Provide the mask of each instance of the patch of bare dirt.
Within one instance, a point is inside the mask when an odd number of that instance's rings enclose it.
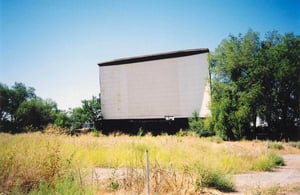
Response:
[[[260,192],[259,194],[300,194],[300,154],[286,154],[281,156],[283,157],[286,165],[278,168],[270,172],[254,172],[234,175],[233,180],[234,178],[235,188],[236,192],[227,194],[232,194],[236,195],[241,194],[258,194],[256,192]],[[101,168],[96,168],[93,172],[93,181],[100,181],[113,179],[124,179],[128,173],[128,169],[124,168],[119,169]],[[284,189],[284,192],[280,191],[280,190]],[[274,193],[272,192],[277,191]],[[143,171],[139,170],[141,172]]]
[[[282,156],[285,161],[285,166],[280,167],[276,169],[271,172],[255,172],[243,174],[238,174],[234,176],[234,181],[237,192],[236,194],[243,194],[252,190],[256,188],[260,188],[281,187],[292,185],[300,188],[300,154],[287,154]]]

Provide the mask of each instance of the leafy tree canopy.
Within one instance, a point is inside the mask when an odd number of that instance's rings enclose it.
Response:
[[[100,100],[93,96],[91,99],[82,101],[82,107],[75,108],[69,113],[64,111],[58,110],[57,105],[54,101],[48,99],[44,100],[36,95],[34,88],[25,86],[25,84],[16,82],[11,88],[4,84],[0,83],[0,131],[16,133],[31,130],[42,130],[47,124],[53,124],[58,127],[67,129],[73,126],[73,128],[78,128],[85,123],[89,123],[95,127],[99,126],[100,114]]]
[[[77,128],[84,123],[88,122],[94,126],[98,123],[101,117],[100,113],[101,113],[100,101],[97,97],[93,96],[91,99],[82,101],[82,107],[75,108],[72,110],[71,119],[75,128]]]
[[[239,139],[245,136],[249,136],[253,128],[249,125],[253,123],[255,129],[256,120],[258,116],[267,122],[269,128],[275,129],[282,133],[286,133],[287,129],[295,129],[296,121],[300,118],[299,114],[300,64],[300,37],[290,33],[282,35],[275,31],[268,33],[263,41],[258,33],[250,30],[244,36],[240,34],[239,36],[230,35],[228,39],[223,40],[216,50],[216,52],[210,56],[210,69],[212,76],[211,84],[212,88],[212,101],[211,106],[214,128],[214,130],[217,134],[225,139]]]
[[[33,129],[37,129],[42,127],[54,121],[57,113],[58,112],[56,103],[51,100],[43,100],[35,95],[35,89],[31,87],[26,87],[24,83],[16,83],[10,88],[4,84],[0,83],[0,131],[8,131],[14,133],[23,131],[29,127]]]

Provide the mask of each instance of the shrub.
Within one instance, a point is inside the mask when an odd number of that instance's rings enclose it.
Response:
[[[115,191],[116,189],[117,191],[120,187],[120,184],[117,180],[116,171],[115,169],[112,174],[112,175],[109,180],[110,180],[109,188]]]
[[[283,150],[284,148],[283,144],[280,142],[269,142],[267,146],[268,148],[272,149]]]
[[[214,135],[212,128],[212,122],[211,117],[207,117],[206,119],[201,119],[198,114],[197,112],[194,112],[191,118],[189,118],[189,126],[190,130],[194,131],[195,132],[200,136],[205,136],[203,137]]]
[[[63,177],[68,170],[69,164],[63,159],[61,151],[59,144],[52,144],[49,142],[39,144],[33,142],[31,146],[28,141],[26,144],[23,140],[22,145],[18,145],[2,151],[2,154],[0,158],[0,169],[1,173],[0,180],[0,191],[19,191],[23,193],[27,193],[36,188],[40,183],[46,183],[51,186],[55,180]]]
[[[92,135],[95,137],[99,137],[103,135],[102,132],[103,131],[98,131],[97,129],[93,128],[92,131]]]
[[[274,153],[270,153],[270,154],[262,156],[256,160],[253,164],[252,169],[258,171],[271,171],[273,167],[282,166],[284,165],[284,159],[280,156]]]
[[[142,136],[144,132],[143,128],[141,127],[140,127],[137,133],[137,136]]]
[[[67,129],[71,127],[71,120],[69,116],[68,116],[66,112],[62,112],[62,111],[56,114],[56,118],[54,122],[55,126],[62,128],[66,128]]]
[[[289,145],[296,148],[300,149],[300,141],[296,142],[290,142]]]
[[[82,186],[82,185],[79,180],[79,178],[74,176],[75,175],[69,175],[62,178],[57,179],[52,186],[47,183],[41,183],[37,188],[32,190],[29,194],[31,195],[50,194],[73,194],[82,195],[89,194],[93,194],[93,190],[86,186]]]
[[[199,177],[196,181],[196,184],[197,188],[210,187],[212,187],[221,191],[226,192],[230,192],[234,191],[234,187],[233,183],[228,175],[225,174],[220,171],[210,169],[206,168],[199,168],[198,171]]]
[[[181,137],[185,135],[185,134],[181,128],[177,133],[176,131],[176,136],[179,137]]]
[[[209,138],[211,142],[222,143],[224,141],[221,137],[217,136],[213,136]]]
[[[278,166],[283,166],[285,165],[284,160],[282,157],[277,155],[278,154],[272,153],[268,155],[269,158],[272,163],[272,165],[273,167]]]

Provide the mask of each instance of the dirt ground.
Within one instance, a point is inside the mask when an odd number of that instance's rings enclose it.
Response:
[[[300,154],[286,154],[281,156],[283,157],[286,165],[276,169],[270,172],[254,172],[234,175],[233,178],[234,183],[236,192],[225,194],[232,194],[236,195],[243,194],[300,194]],[[94,170],[94,180],[102,180],[111,178],[112,176],[119,179],[124,178],[128,170],[124,169],[116,169],[98,168]],[[277,189],[275,193],[264,193],[264,189],[271,189],[273,188]],[[279,188],[284,190],[283,192],[279,190]]]
[[[285,194],[300,194],[300,154],[286,154],[281,156],[285,159],[285,166],[276,169],[270,172],[255,172],[243,174],[238,174],[234,176],[234,181],[236,188],[236,194],[245,194],[246,192],[250,192],[254,189],[259,189],[279,187],[292,186],[296,191],[289,193],[282,193]]]

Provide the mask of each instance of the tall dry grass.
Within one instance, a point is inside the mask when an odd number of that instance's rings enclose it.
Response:
[[[182,193],[191,193],[208,188],[214,188],[228,192],[234,188],[230,179],[230,175],[252,170],[263,171],[280,164],[280,158],[274,154],[272,149],[268,148],[266,142],[223,142],[217,139],[201,138],[194,136],[170,136],[166,135],[154,137],[150,135],[144,136],[129,136],[125,135],[113,136],[103,136],[95,137],[91,134],[77,137],[72,137],[65,135],[56,135],[36,133],[14,135],[6,134],[0,134],[0,192],[7,192],[17,189],[28,192],[38,189],[45,189],[45,184],[50,189],[59,191],[60,187],[57,183],[65,183],[69,185],[69,178],[76,177],[82,187],[84,183],[88,183],[91,178],[90,170],[96,167],[113,168],[125,168],[129,170],[123,179],[110,177],[104,185],[102,181],[95,186],[98,191],[133,191],[140,194],[144,189],[144,173],[138,170],[144,170],[146,148],[149,152],[151,172],[151,188],[153,192],[160,193],[176,192],[180,188]],[[290,146],[286,145],[280,152],[288,150]],[[77,174],[81,169],[81,174]]]

